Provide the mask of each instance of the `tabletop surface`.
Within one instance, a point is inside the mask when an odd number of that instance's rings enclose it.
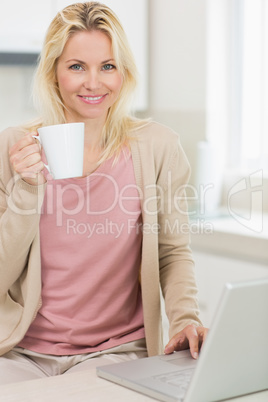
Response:
[[[69,402],[107,402],[109,399],[109,402],[147,402],[156,400],[105,380],[97,377],[95,369],[92,369],[83,371],[42,379],[33,380],[0,386],[0,398],[1,402],[54,402],[60,401]],[[268,402],[268,390],[266,391],[231,399],[234,402]]]

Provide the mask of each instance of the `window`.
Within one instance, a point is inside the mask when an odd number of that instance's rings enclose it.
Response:
[[[223,156],[225,167],[243,173],[261,170],[268,176],[268,0],[207,0],[208,7],[207,24],[207,139],[219,147],[219,157]]]
[[[232,78],[232,88],[230,92],[232,94],[230,114],[230,135],[228,141],[230,145],[230,151],[229,165],[234,168],[239,168],[245,171],[251,171],[261,169],[268,174],[268,0],[233,0],[231,4],[232,27],[231,34],[229,38],[232,42],[231,46],[230,70]]]

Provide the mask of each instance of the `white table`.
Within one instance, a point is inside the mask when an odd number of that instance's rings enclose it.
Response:
[[[95,369],[92,369],[65,375],[16,383],[8,385],[0,386],[0,401],[3,402],[84,402],[145,402],[155,401],[156,400],[97,377]],[[231,400],[235,402],[268,402],[268,390],[266,391],[257,393],[237,398]]]

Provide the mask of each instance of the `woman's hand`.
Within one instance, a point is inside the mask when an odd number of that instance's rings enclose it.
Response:
[[[188,325],[181,331],[170,339],[164,350],[165,354],[169,354],[175,352],[173,351],[177,351],[184,350],[190,348],[190,351],[193,358],[196,359],[198,358],[199,351],[202,345],[206,338],[208,332],[208,328],[197,326],[192,325]]]
[[[46,182],[45,176],[41,173],[44,168],[44,164],[41,159],[41,153],[40,146],[32,136],[37,134],[35,133],[28,133],[16,143],[11,148],[9,152],[10,158],[11,163],[15,171],[22,177],[24,181],[31,185],[37,185],[42,184]]]

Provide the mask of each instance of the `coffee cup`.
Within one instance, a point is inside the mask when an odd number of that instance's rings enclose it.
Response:
[[[47,165],[45,165],[50,173],[51,173],[54,179],[63,179],[83,176],[84,135],[84,123],[68,123],[64,124],[54,125],[37,128],[39,136],[34,136],[40,143],[43,148],[47,161]]]

